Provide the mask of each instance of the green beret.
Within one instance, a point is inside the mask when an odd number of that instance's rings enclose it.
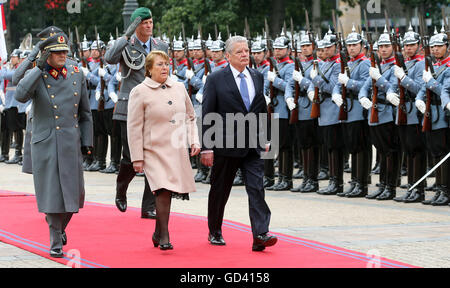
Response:
[[[134,21],[137,17],[141,17],[142,21],[153,18],[152,17],[152,14],[150,9],[145,7],[141,7],[137,9],[132,13],[130,20],[132,21],[130,22],[134,22]]]

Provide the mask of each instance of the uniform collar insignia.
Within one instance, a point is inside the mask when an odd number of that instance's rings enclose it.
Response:
[[[312,55],[306,58],[305,59],[303,62],[308,62],[314,60],[314,58]]]
[[[360,54],[355,57],[356,58],[352,58],[351,57],[350,62],[357,61],[357,60],[365,58],[365,57],[364,53],[360,53]]]
[[[390,63],[394,63],[395,65],[395,57],[393,56],[387,59],[382,61],[381,63],[382,65]]]
[[[406,62],[414,60],[418,59],[417,60],[419,61],[424,60],[424,56],[423,55],[415,54],[417,55],[412,56],[414,57],[408,58],[405,60]]]
[[[450,64],[450,56],[448,56],[448,57],[441,61],[439,61],[435,64],[438,66],[446,65],[449,66]]]
[[[223,65],[228,62],[227,61],[227,60],[225,59],[220,62],[214,65],[219,66]]]
[[[67,70],[65,66],[64,65],[61,69],[57,69],[49,65],[48,64],[47,70],[50,75],[56,80],[57,80],[59,75],[61,74],[62,75],[65,80],[67,76]]]
[[[329,62],[338,62],[340,61],[336,61],[340,59],[340,55],[338,54],[337,54],[327,60]]]
[[[286,57],[280,60],[277,60],[278,63],[285,63],[283,62],[294,63],[292,61],[289,57],[289,56]]]
[[[267,59],[265,60],[258,65],[257,66],[257,67],[266,66],[270,65],[269,61]]]
[[[183,65],[187,66],[188,62],[189,61],[185,58],[180,62],[179,61],[178,65]]]

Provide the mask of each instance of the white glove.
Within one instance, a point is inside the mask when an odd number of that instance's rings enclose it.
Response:
[[[303,76],[302,76],[301,72],[294,70],[293,75],[293,79],[299,83],[303,80]]]
[[[118,99],[118,97],[116,93],[115,92],[111,92],[110,94],[109,92],[109,96],[114,103],[117,103]]]
[[[339,83],[340,83],[345,86],[347,86],[347,84],[349,80],[349,78],[346,73],[340,73],[338,77],[338,79]]]
[[[2,103],[5,104],[6,100],[5,99],[5,95],[3,89],[0,89],[0,98]]]
[[[5,108],[3,104],[0,104],[0,113],[4,113],[3,112]]]
[[[289,98],[287,98],[286,101],[288,107],[290,111],[294,110],[296,106],[296,105],[293,98],[291,97]]]
[[[95,93],[95,97],[96,101],[99,101],[101,95],[100,91],[97,90]]]
[[[402,67],[400,67],[396,65],[394,67],[394,74],[399,80],[403,80],[403,79],[406,75]]]
[[[372,101],[366,97],[362,97],[364,98],[359,99],[360,104],[361,102],[362,107],[366,109],[367,110],[369,110],[372,106]]]
[[[190,80],[193,76],[194,77],[195,74],[194,73],[191,69],[187,69],[185,74],[186,78]]]
[[[199,93],[197,93],[195,97],[196,97],[196,100],[200,103],[202,103],[203,99],[203,94]]]
[[[119,82],[121,82],[122,79],[121,74],[119,71],[117,74],[116,72],[116,80]]]
[[[315,92],[313,91],[309,91],[308,93],[308,97],[311,102],[313,102]]]
[[[107,73],[105,69],[101,68],[100,67],[98,71],[99,77],[102,77],[103,78]]]
[[[179,80],[179,79],[176,75],[172,74],[170,77],[171,80],[175,82],[178,82]]]
[[[370,67],[369,70],[369,74],[373,80],[377,81],[380,79],[382,75],[380,73],[378,68],[374,67]]]
[[[332,96],[332,100],[339,108],[343,103],[342,95],[340,94],[333,94]]]
[[[207,75],[205,75],[202,77],[202,81],[204,85],[206,83]]]
[[[387,93],[386,98],[389,102],[391,102],[394,106],[398,106],[400,101],[398,94],[394,93]]]
[[[314,66],[310,73],[310,78],[313,79],[318,75],[318,72],[315,68]]]
[[[274,72],[270,71],[268,71],[267,77],[268,81],[273,82],[274,82],[275,78],[276,78],[276,74]]]
[[[430,71],[428,71],[424,70],[423,73],[422,79],[427,83],[433,78],[433,77]]]
[[[265,97],[266,105],[268,105],[272,102],[271,101],[270,97],[266,96],[263,97]]]
[[[426,105],[424,101],[419,99],[418,98],[415,102],[415,104],[418,110],[423,114],[425,113],[426,109]]]
[[[31,111],[32,107],[32,103],[30,104],[26,107],[25,113],[27,114]]]
[[[449,102],[446,106],[446,109],[449,110],[450,110],[450,104]]]
[[[89,73],[89,69],[84,67],[79,68],[81,69],[85,77],[87,77],[88,73]]]

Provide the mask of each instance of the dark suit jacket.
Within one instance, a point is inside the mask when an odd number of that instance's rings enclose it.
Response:
[[[207,78],[204,89],[204,96],[202,106],[202,131],[203,137],[202,146],[202,150],[213,150],[216,155],[231,157],[245,157],[251,148],[256,148],[258,153],[264,150],[265,143],[255,143],[251,144],[249,140],[251,138],[259,140],[262,132],[261,139],[265,139],[264,125],[260,125],[262,120],[259,113],[267,113],[267,108],[263,92],[264,88],[264,78],[262,74],[256,70],[248,68],[255,87],[255,96],[248,112],[241,96],[232,72],[230,66],[225,68],[210,74]],[[211,132],[207,129],[216,129],[220,123],[213,122],[210,124],[204,122],[209,113],[216,113],[221,119],[223,123],[223,131],[215,130],[219,133],[211,137],[216,141],[215,146],[211,147],[204,141],[210,138]],[[235,121],[233,126],[227,125],[226,116],[229,113],[238,119],[238,117],[249,119],[255,117],[258,129],[251,128],[248,121],[243,125],[241,121]],[[245,129],[245,145],[237,146],[238,142],[244,139],[238,139],[238,124],[240,129]],[[233,147],[227,147],[226,142],[231,140],[234,136]],[[218,134],[223,136],[222,140],[219,139]]]

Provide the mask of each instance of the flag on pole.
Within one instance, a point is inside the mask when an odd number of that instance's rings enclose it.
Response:
[[[0,64],[3,64],[7,62],[8,57],[4,33],[6,30],[6,24],[4,10],[4,1],[0,1],[1,10],[0,17],[1,23],[0,28]]]

